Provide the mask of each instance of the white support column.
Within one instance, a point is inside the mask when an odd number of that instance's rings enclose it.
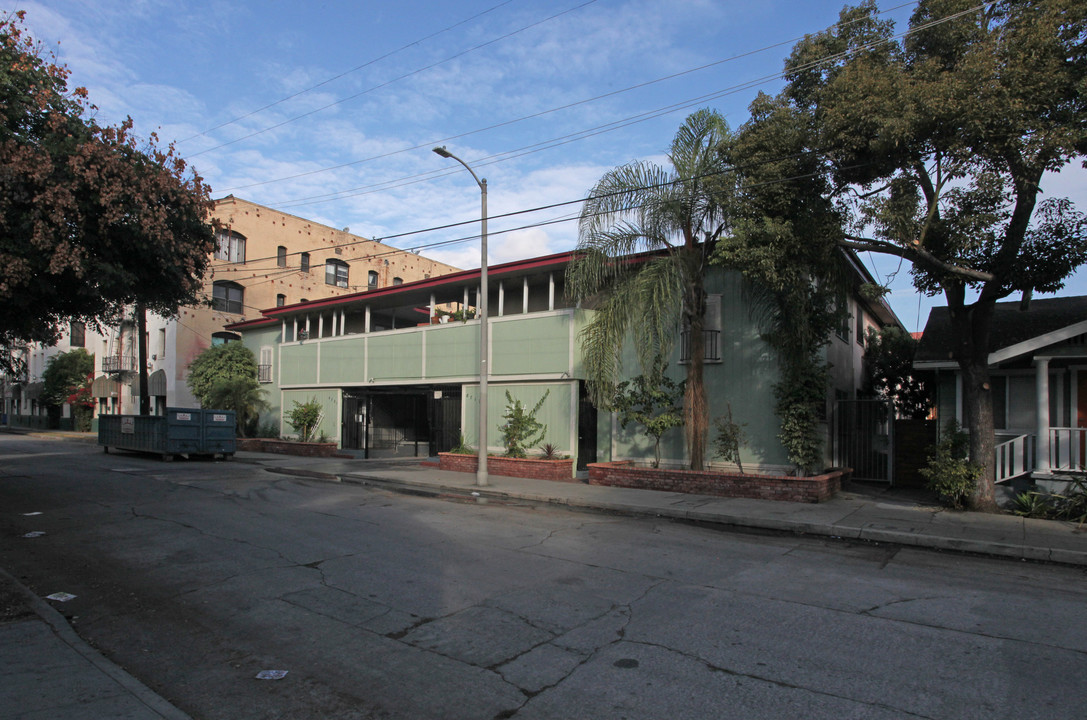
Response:
[[[498,301],[498,316],[501,317],[504,315],[504,283],[500,282],[499,284]]]
[[[305,317],[305,330],[308,338],[309,338],[311,329],[310,315],[308,313]]]
[[[548,308],[549,312],[554,310],[555,298],[555,285],[554,272],[549,273],[549,287]]]
[[[286,324],[285,319],[281,321],[281,343],[286,343],[286,337],[287,328]]]
[[[292,341],[298,341],[298,321],[297,316],[293,318],[293,332]]]
[[[340,310],[340,335],[346,335],[346,310]]]
[[[1035,446],[1037,459],[1035,465],[1036,471],[1042,473],[1050,472],[1050,433],[1048,368],[1049,362],[1048,358],[1036,358],[1034,362],[1036,374],[1036,441]]]
[[[466,285],[463,291],[463,299],[461,308],[463,313],[465,312],[469,304],[469,289]]]
[[[371,333],[371,310],[368,304],[365,308],[364,333]]]
[[[318,337],[319,339],[324,337],[324,317],[322,312],[318,317]]]
[[[436,313],[436,301],[435,296],[432,292],[430,295],[429,310],[429,319],[432,324]]]
[[[523,282],[523,306],[522,313],[527,315],[529,307],[529,283],[527,275]]]

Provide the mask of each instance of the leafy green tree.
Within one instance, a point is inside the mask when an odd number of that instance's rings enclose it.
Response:
[[[761,93],[750,106],[751,118],[721,150],[737,183],[732,232],[719,241],[712,262],[740,271],[746,280],[745,289],[763,339],[776,353],[781,374],[774,386],[775,412],[780,421],[779,439],[800,475],[819,469],[824,456],[820,422],[827,400],[828,369],[822,352],[833,332],[845,321],[846,261],[838,244],[844,240],[843,218],[830,199],[829,185],[821,175],[821,159],[805,150],[810,135],[805,118],[782,101]]]
[[[703,376],[705,346],[704,323],[706,300],[704,273],[715,242],[727,228],[728,193],[720,172],[724,165],[717,148],[730,133],[721,115],[702,109],[688,117],[675,136],[668,154],[671,170],[646,162],[634,162],[607,172],[593,189],[581,213],[577,256],[567,269],[566,293],[577,301],[589,301],[595,312],[581,334],[589,394],[596,407],[607,406],[622,370],[621,356],[625,341],[632,340],[643,372],[650,372],[657,358],[669,356],[677,330],[681,325],[690,338],[684,401],[685,424],[689,459],[693,470],[704,467],[708,414]]]
[[[270,407],[265,398],[266,392],[254,377],[237,376],[214,380],[207,392],[208,407],[235,411],[236,427],[239,436],[247,437],[257,432],[257,421],[261,412],[267,411]]]
[[[944,293],[955,333],[954,355],[962,372],[971,461],[983,468],[969,503],[977,510],[995,510],[992,400],[987,361],[994,303],[1017,292],[1027,301],[1034,291],[1058,291],[1070,273],[1087,259],[1087,223],[1066,199],[1053,198],[1040,202],[1043,177],[1087,153],[1087,96],[1082,82],[1087,73],[1087,5],[1077,0],[1000,0],[981,5],[967,0],[920,0],[904,35],[896,37],[893,23],[880,20],[874,1],[843,9],[838,26],[800,41],[786,64],[787,89],[777,101],[781,113],[798,116],[809,134],[804,151],[820,163],[812,178],[824,183],[850,221],[843,245],[911,260],[915,284],[922,293]]]
[[[542,442],[546,434],[547,426],[542,424],[536,419],[536,415],[542,407],[550,392],[546,391],[532,409],[528,410],[520,400],[514,400],[508,390],[505,394],[507,401],[507,407],[503,417],[507,422],[499,427],[503,440],[503,444],[506,449],[506,456],[516,458],[527,458],[527,448],[535,446]]]
[[[685,381],[677,383],[664,375],[664,368],[660,367],[649,375],[639,375],[632,380],[618,383],[610,406],[617,414],[617,419],[624,430],[631,422],[642,426],[646,434],[654,439],[654,469],[660,466],[660,440],[668,430],[684,425],[682,402],[685,395]]]
[[[55,342],[62,326],[72,320],[106,322],[137,302],[160,315],[172,315],[180,305],[197,302],[214,237],[207,220],[210,207],[208,188],[171,147],[159,149],[154,136],[142,143],[133,136],[131,119],[114,128],[97,125],[84,88],[68,88],[69,71],[24,32],[22,11],[0,17],[0,85],[4,88],[0,110],[0,290],[0,344],[10,347],[26,341]]]
[[[714,440],[714,445],[717,456],[721,457],[726,462],[733,462],[737,465],[740,475],[744,474],[741,455],[741,447],[746,444],[747,438],[745,429],[746,423],[737,423],[732,416],[731,403],[727,403],[727,415],[716,418],[714,422],[716,433]]]
[[[922,419],[927,416],[931,403],[930,393],[924,381],[914,375],[913,362],[918,342],[899,326],[889,326],[877,331],[870,328],[865,341],[866,390],[878,397],[893,401],[897,416]]]
[[[43,383],[40,401],[50,407],[59,409],[77,389],[85,383],[87,376],[94,372],[94,356],[83,348],[77,348],[58,354],[50,358],[42,375]]]
[[[212,387],[216,382],[251,379],[256,383],[257,377],[257,362],[251,350],[240,342],[230,342],[207,348],[191,362],[186,383],[203,408],[215,407],[212,397]]]

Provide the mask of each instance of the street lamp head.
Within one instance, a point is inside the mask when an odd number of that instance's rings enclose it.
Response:
[[[452,158],[452,154],[447,150],[445,146],[433,147],[433,152],[446,159]]]

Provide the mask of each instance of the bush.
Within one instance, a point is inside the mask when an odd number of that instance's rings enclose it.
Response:
[[[526,409],[520,400],[514,400],[507,389],[505,395],[508,402],[506,412],[503,416],[506,421],[500,428],[507,457],[520,458],[527,457],[527,447],[534,446],[542,442],[546,433],[547,427],[538,422],[535,417],[551,391],[546,391],[530,412]]]
[[[944,504],[956,509],[963,509],[972,494],[983,469],[981,465],[968,461],[968,437],[953,420],[947,427],[944,439],[936,445],[925,468],[918,470],[926,480],[926,487],[935,492]]]
[[[746,442],[746,434],[744,430],[746,423],[736,423],[733,419],[730,403],[727,403],[727,415],[716,419],[714,423],[717,434],[713,441],[716,453],[720,457],[726,462],[731,462],[736,464],[742,475],[743,471],[740,454],[740,449]]]
[[[194,396],[200,401],[201,407],[208,408],[214,407],[210,395],[213,386],[216,382],[243,378],[250,378],[255,382],[257,378],[257,363],[252,351],[240,342],[230,342],[207,348],[190,363],[188,376],[186,381]]]
[[[313,435],[322,418],[322,405],[313,398],[303,404],[293,400],[294,406],[287,418],[287,422],[299,435],[299,440],[303,442],[310,442]]]

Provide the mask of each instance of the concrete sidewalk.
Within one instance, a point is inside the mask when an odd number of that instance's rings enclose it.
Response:
[[[1087,566],[1087,528],[1073,523],[1031,519],[1008,515],[952,511],[879,486],[853,485],[829,501],[816,504],[740,499],[587,485],[583,482],[560,482],[491,476],[488,488],[476,487],[474,474],[444,471],[417,462],[302,458],[255,453],[237,453],[239,461],[258,463],[272,472],[335,481],[374,485],[430,494],[554,504],[576,508],[699,522],[734,528],[752,529],[886,543],[1008,558]]]
[[[67,720],[100,720],[105,717],[132,720],[191,720],[189,716],[176,708],[91,647],[77,635],[63,615],[0,568],[0,584],[22,596],[22,601],[30,612],[7,622],[0,622],[0,645],[3,649],[3,660],[0,664],[0,714],[11,720],[42,720],[60,718]]]

